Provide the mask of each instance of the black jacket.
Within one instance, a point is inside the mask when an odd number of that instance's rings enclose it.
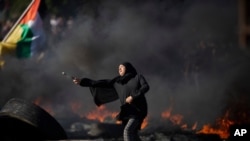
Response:
[[[81,86],[90,87],[90,90],[93,97],[96,105],[99,106],[106,103],[114,101],[118,99],[120,100],[121,104],[121,109],[118,120],[119,119],[120,120],[126,119],[130,117],[137,117],[142,119],[146,117],[148,108],[147,107],[147,102],[145,97],[145,93],[149,90],[149,86],[143,75],[139,74],[137,74],[132,78],[131,78],[125,83],[119,83],[119,77],[115,77],[114,79],[96,80],[94,80],[87,78],[83,78],[80,83]],[[126,103],[125,100],[128,96],[132,96],[133,100],[131,104]]]

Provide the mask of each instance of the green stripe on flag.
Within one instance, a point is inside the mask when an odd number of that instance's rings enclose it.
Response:
[[[28,25],[27,24],[23,24],[24,25],[21,25],[22,30],[23,28],[23,32],[21,36],[21,40],[19,41],[18,41],[16,49],[17,57],[20,58],[29,58],[31,55],[31,48],[33,35],[32,31]]]

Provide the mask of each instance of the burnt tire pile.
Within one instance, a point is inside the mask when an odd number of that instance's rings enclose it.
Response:
[[[60,124],[48,113],[40,107],[34,104],[21,99],[18,99],[15,98],[11,99],[1,108],[0,113],[0,134],[1,132],[0,140],[2,141],[31,140],[37,140],[35,141],[44,140],[54,140],[67,139],[67,136],[64,130]]]

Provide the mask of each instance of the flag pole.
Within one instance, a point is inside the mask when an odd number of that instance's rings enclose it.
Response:
[[[18,25],[21,20],[25,15],[35,1],[36,0],[32,0],[32,1],[25,10],[19,18],[16,23],[15,23],[7,34],[2,41],[4,41],[2,42],[6,41],[9,36],[13,31],[17,25]]]

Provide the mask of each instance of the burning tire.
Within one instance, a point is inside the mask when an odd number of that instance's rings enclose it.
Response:
[[[48,113],[44,110],[38,106],[34,104],[20,99],[14,99],[16,98],[9,100],[2,108],[0,112],[0,131],[1,135],[0,140],[5,140],[3,141],[12,140],[22,140],[20,139],[27,140],[51,140],[66,139],[67,137],[66,133],[65,132],[59,123]]]

